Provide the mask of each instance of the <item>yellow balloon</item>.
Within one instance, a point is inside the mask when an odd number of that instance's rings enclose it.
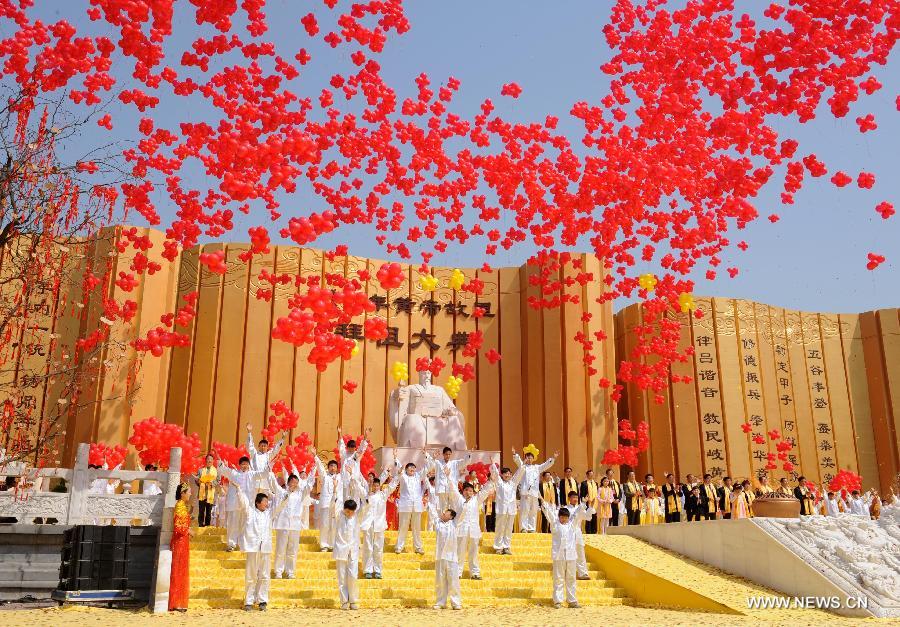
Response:
[[[459,394],[462,382],[461,378],[456,377],[451,375],[448,379],[444,386],[447,393],[450,398],[455,400]]]
[[[408,367],[406,363],[397,361],[392,365],[391,372],[392,376],[397,383],[404,380],[408,380]]]
[[[359,342],[355,340],[354,341],[354,346],[352,350],[351,351],[351,357],[354,357],[359,353],[360,349]]]
[[[643,274],[639,277],[639,284],[641,288],[649,292],[654,290],[658,282],[657,277],[651,273],[647,273]]]
[[[531,453],[535,459],[538,457],[540,451],[533,443],[529,443],[523,450],[523,455]]]
[[[697,309],[697,306],[693,298],[692,294],[684,292],[679,295],[679,302],[681,310],[684,313],[691,312]]]
[[[457,291],[461,289],[465,282],[465,276],[462,271],[458,269],[454,269],[448,282],[448,286],[452,289]]]
[[[423,290],[428,291],[434,291],[437,287],[438,283],[438,279],[434,276],[430,274],[422,274],[419,278],[419,283]]]

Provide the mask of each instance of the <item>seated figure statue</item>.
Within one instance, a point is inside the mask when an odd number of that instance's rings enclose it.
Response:
[[[401,387],[392,391],[389,400],[389,426],[398,446],[420,449],[426,447],[448,446],[454,450],[466,450],[463,415],[455,406],[444,389],[431,383],[432,373],[427,367],[418,367],[418,383]]]

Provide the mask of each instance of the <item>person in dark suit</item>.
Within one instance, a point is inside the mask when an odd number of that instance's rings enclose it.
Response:
[[[597,534],[597,516],[596,511],[598,506],[597,499],[599,485],[594,479],[594,471],[589,469],[586,473],[586,480],[581,483],[579,494],[582,501],[595,512],[591,519],[585,521],[585,525],[584,532],[590,534]]]
[[[711,474],[708,473],[703,475],[703,483],[699,486],[701,501],[700,519],[709,520],[715,520],[718,509],[718,492],[715,485],[711,483]]]
[[[640,525],[640,515],[643,502],[643,489],[640,483],[636,482],[635,473],[632,471],[628,473],[627,481],[623,486],[623,491],[628,525]]]
[[[686,502],[691,493],[692,489],[697,483],[694,477],[690,472],[686,476],[686,481],[681,484],[681,489],[684,500]]]
[[[567,466],[564,470],[564,477],[560,480],[558,490],[558,498],[557,503],[567,503],[569,491],[579,492],[579,483],[576,478],[571,467]]]
[[[664,503],[665,523],[680,522],[682,509],[681,499],[682,497],[681,488],[677,483],[673,474],[667,473],[665,477],[667,482],[662,486],[662,494]]]
[[[612,488],[613,494],[613,501],[611,505],[611,511],[610,526],[618,526],[619,522],[619,509],[622,497],[622,491],[621,484],[614,479],[614,472],[612,468],[607,468],[605,472],[606,477],[609,479],[609,487]]]
[[[723,514],[723,519],[731,519],[732,515],[731,498],[733,489],[732,486],[732,478],[726,476],[723,480],[723,486],[718,488],[718,493],[719,509]]]
[[[812,515],[814,512],[814,497],[811,491],[806,485],[806,480],[804,476],[800,476],[798,479],[798,484],[794,489],[794,495],[801,503],[800,515]]]
[[[700,517],[702,509],[702,501],[700,495],[700,486],[694,485],[685,502],[685,509],[689,521],[700,520]]]

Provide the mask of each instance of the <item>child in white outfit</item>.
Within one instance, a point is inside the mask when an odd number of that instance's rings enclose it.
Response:
[[[476,497],[474,487],[471,483],[465,482],[461,494],[456,483],[452,484],[454,501],[451,505],[457,512],[456,520],[459,561],[458,568],[460,578],[462,576],[466,560],[468,558],[470,578],[476,580],[481,579],[478,558],[478,552],[482,533],[480,526],[480,515],[483,504],[492,493],[492,489],[482,489]]]
[[[341,609],[346,610],[354,610],[358,609],[359,592],[358,587],[358,571],[360,544],[360,519],[357,513],[359,502],[351,498],[344,501],[343,508],[339,510],[335,518],[335,535],[333,555],[336,563],[337,579]]]
[[[436,599],[434,609],[444,609],[449,599],[452,608],[459,611],[462,607],[459,578],[457,541],[457,529],[455,519],[458,513],[453,509],[439,510],[438,496],[431,492],[428,508],[429,518],[435,522],[436,545],[435,554],[435,577]],[[457,494],[457,503],[462,499]]]
[[[400,480],[399,476],[393,478],[389,484],[382,486],[382,478],[374,478],[370,487],[362,511],[359,515],[362,519],[360,527],[364,535],[363,554],[363,563],[364,575],[366,579],[382,579],[383,550],[385,530],[387,529],[386,508],[387,498],[396,488]]]
[[[272,550],[272,512],[269,508],[269,497],[263,493],[256,494],[252,505],[242,489],[236,492],[240,508],[245,518],[243,531],[239,539],[239,547],[246,555],[245,580],[245,600],[244,609],[250,611],[256,602],[261,611],[266,611],[269,592],[270,576],[270,566]]]
[[[491,475],[493,482],[493,488],[496,494],[494,502],[495,522],[495,530],[494,549],[497,554],[511,555],[511,535],[517,512],[517,504],[516,491],[525,471],[523,466],[520,466],[514,476],[507,466],[498,472],[499,465],[495,463],[491,465]]]
[[[411,525],[415,552],[419,554],[424,554],[424,550],[421,535],[421,515],[424,509],[423,500],[426,473],[424,468],[417,471],[415,464],[407,463],[401,474],[399,461],[395,460],[396,473],[400,480],[400,493],[398,501],[399,523],[397,543],[395,549],[395,553],[403,553],[406,536]]]
[[[274,570],[274,578],[281,578],[284,574],[289,579],[294,579],[300,532],[306,528],[303,521],[303,511],[307,496],[315,483],[316,469],[307,477],[304,473],[298,473],[292,463],[292,472],[285,480],[286,490],[272,480],[272,485],[277,502],[274,509],[274,527],[276,535]]]
[[[576,524],[573,520],[568,509],[564,507],[556,511],[542,500],[540,504],[546,519],[550,522],[552,533],[552,543],[551,552],[553,563],[553,599],[554,607],[561,608],[564,593],[570,609],[579,607],[576,595],[576,571],[577,549]]]

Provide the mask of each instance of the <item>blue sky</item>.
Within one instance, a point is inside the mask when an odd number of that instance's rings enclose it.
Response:
[[[770,185],[756,202],[762,218],[742,232],[733,233],[732,241],[747,240],[751,246],[746,253],[734,249],[725,255],[718,280],[709,283],[702,276],[705,266],[697,274],[697,294],[739,297],[797,309],[846,313],[900,305],[900,170],[896,145],[900,132],[900,118],[894,101],[900,91],[900,65],[895,51],[887,66],[875,70],[885,88],[853,105],[850,115],[836,121],[823,106],[818,119],[806,124],[774,122],[776,129],[800,140],[802,155],[813,151],[828,165],[830,173],[841,169],[853,175],[861,170],[873,172],[879,178],[874,190],[860,190],[853,185],[838,190],[826,179],[809,179],[791,207],[780,206],[780,185]],[[436,2],[408,1],[406,11],[413,28],[401,37],[393,36],[379,58],[385,80],[404,96],[414,91],[414,77],[425,71],[436,84],[453,75],[463,83],[453,105],[459,113],[473,115],[484,97],[491,97],[505,119],[541,121],[548,112],[562,117],[561,130],[571,129],[576,144],[579,126],[566,120],[571,105],[578,100],[600,101],[609,82],[598,68],[609,56],[600,30],[605,22],[610,2],[509,0]],[[295,4],[288,0],[270,0],[266,9],[273,38],[295,50],[306,37],[295,17],[317,7],[318,3]],[[346,242],[352,254],[385,258],[368,227],[353,227],[315,243],[324,248]],[[68,0],[40,0],[35,12],[48,21],[64,17],[80,28],[88,24],[79,2]],[[483,261],[483,243],[450,250],[433,263],[448,266],[480,266]],[[184,47],[195,35],[190,3],[182,2],[173,42]],[[347,67],[332,69],[314,65],[303,78],[313,97],[333,72]],[[519,265],[534,249],[521,247],[501,252],[489,261],[494,265]],[[292,206],[300,213],[327,208],[303,197],[285,201],[284,213],[290,216]],[[860,135],[853,119],[871,111],[880,125],[877,131]],[[499,98],[500,86],[514,80],[525,90],[518,100]],[[882,199],[895,203],[899,214],[885,222],[873,209]],[[229,240],[246,241],[246,230],[260,219],[238,219]],[[864,268],[869,250],[888,256],[888,261],[872,273]],[[114,103],[111,109],[123,134],[135,127],[126,121],[131,114]],[[182,118],[183,112],[167,111],[164,106],[154,114],[163,126]],[[106,141],[110,138],[90,125],[83,138],[84,145]],[[768,3],[738,1],[738,10],[757,16]],[[736,264],[741,268],[738,278],[729,279],[723,268]],[[776,211],[782,220],[773,226],[763,216]],[[171,209],[158,205],[166,220],[172,217]]]

